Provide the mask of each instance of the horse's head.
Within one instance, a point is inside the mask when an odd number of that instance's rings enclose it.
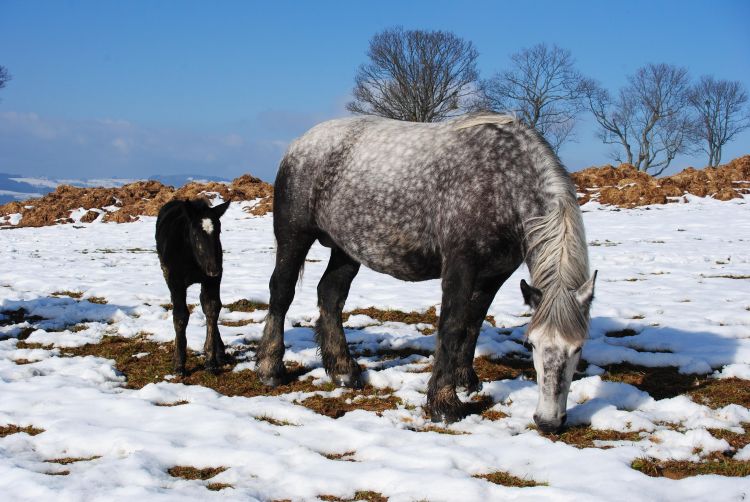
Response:
[[[230,202],[226,202],[214,207],[203,204],[189,203],[185,205],[189,223],[189,240],[195,260],[203,272],[210,277],[219,277],[222,272],[222,248],[220,240],[220,233],[221,229],[220,218],[229,206]]]
[[[521,280],[521,288],[525,302],[534,310],[527,334],[528,340],[532,346],[532,352],[539,390],[539,396],[536,410],[533,417],[540,430],[544,432],[557,432],[561,430],[566,420],[567,398],[572,379],[579,361],[582,348],[588,334],[590,306],[594,296],[594,287],[597,273],[594,272],[593,276],[576,290],[542,291],[527,284],[525,280]]]

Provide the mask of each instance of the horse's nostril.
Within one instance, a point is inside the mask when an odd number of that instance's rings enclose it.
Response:
[[[561,418],[560,426],[562,427],[566,422],[567,418],[567,414],[563,414]]]

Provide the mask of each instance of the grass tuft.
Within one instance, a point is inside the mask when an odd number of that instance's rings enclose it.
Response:
[[[31,436],[34,436],[44,432],[44,429],[37,428],[33,426],[20,426],[12,424],[7,424],[9,425],[0,426],[0,437],[5,437],[14,434],[21,433],[25,433]]]
[[[216,467],[198,468],[190,466],[176,466],[169,468],[167,472],[173,477],[176,477],[189,480],[207,480],[214,477],[222,472],[226,471],[228,467]]]
[[[547,483],[540,483],[530,479],[520,478],[504,471],[496,471],[491,473],[473,476],[476,478],[484,479],[492,483],[510,487],[516,487],[523,488],[541,486],[547,486]]]
[[[353,502],[357,501],[376,502],[387,502],[388,498],[377,492],[371,491],[357,491],[352,498],[343,498],[331,495],[320,495],[318,499],[328,502]]]
[[[265,303],[246,299],[241,299],[223,306],[231,312],[253,312],[257,310],[268,310],[269,305]]]

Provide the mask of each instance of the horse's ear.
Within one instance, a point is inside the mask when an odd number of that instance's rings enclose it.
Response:
[[[591,278],[579,288],[575,293],[576,299],[583,308],[589,309],[594,298],[595,283],[598,271],[595,271]]]
[[[536,309],[541,301],[542,297],[542,291],[530,285],[522,278],[520,285],[523,297],[525,303],[533,309]]]
[[[211,209],[212,214],[217,218],[219,218],[225,213],[229,206],[231,201],[228,201],[212,208]]]

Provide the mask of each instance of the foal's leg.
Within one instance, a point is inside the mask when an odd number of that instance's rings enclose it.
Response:
[[[478,279],[475,285],[471,298],[469,309],[469,329],[467,335],[462,344],[459,364],[456,370],[456,385],[465,388],[467,392],[479,391],[481,384],[473,368],[474,354],[478,337],[489,308],[497,292],[510,274],[498,276]]]
[[[205,366],[208,371],[217,372],[219,367],[223,364],[225,355],[225,347],[220,335],[218,327],[218,319],[221,308],[220,291],[220,283],[218,279],[211,279],[201,284],[201,291],[200,298],[202,309],[206,318],[206,327],[207,333],[204,345],[205,361]]]
[[[471,298],[474,287],[476,272],[474,265],[469,260],[459,256],[446,258],[443,268],[442,279],[442,301],[433,371],[428,387],[427,400],[427,407],[433,421],[455,421],[463,418],[463,406],[456,394],[456,370],[461,363],[463,342],[469,335],[470,328],[469,317]]]
[[[186,329],[189,318],[189,311],[186,302],[187,285],[175,281],[168,283],[170,291],[173,307],[173,321],[175,332],[175,347],[173,361],[174,371],[179,375],[184,376],[186,373],[185,369],[186,359]]]
[[[316,338],[320,346],[324,366],[327,373],[337,385],[357,388],[361,388],[360,368],[350,355],[343,330],[341,314],[351,283],[359,270],[360,264],[351,258],[340,248],[333,247],[331,251],[331,258],[318,286],[318,303],[320,310],[320,316],[316,324]]]
[[[285,236],[282,240],[277,232],[277,242],[276,265],[270,281],[270,304],[263,335],[256,353],[257,373],[262,383],[272,387],[284,383],[286,374],[282,359],[285,350],[283,335],[284,318],[293,299],[298,275],[308,251],[314,241],[314,237],[307,234],[300,233]]]

